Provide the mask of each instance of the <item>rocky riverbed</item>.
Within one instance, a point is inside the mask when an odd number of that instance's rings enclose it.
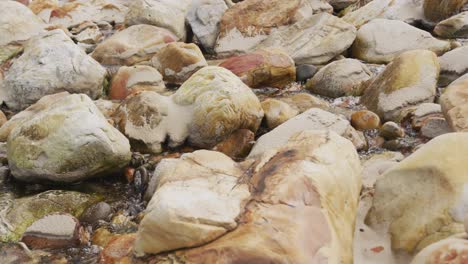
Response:
[[[0,263],[166,263],[201,263],[459,264],[468,262],[468,1],[462,0],[103,0],[0,0]]]

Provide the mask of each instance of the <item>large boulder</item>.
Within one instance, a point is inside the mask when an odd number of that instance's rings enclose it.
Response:
[[[361,27],[358,31],[356,39],[352,47],[352,53],[354,57],[372,63],[387,63],[391,61],[397,56],[402,53],[409,50],[422,49],[430,50],[440,55],[449,50],[451,46],[450,42],[436,39],[428,32],[424,31],[398,20],[379,19],[375,19]]]
[[[212,151],[202,150],[183,155],[180,159],[165,159],[158,165],[148,191],[155,194],[148,194],[152,198],[147,207],[145,216],[140,224],[135,245],[135,250],[139,256],[146,253],[154,253],[188,247],[199,246],[216,239],[237,227],[236,220],[250,197],[249,189],[247,184],[238,184],[244,173],[240,166],[224,154]]]
[[[427,143],[410,156],[384,173],[376,182],[373,204],[366,218],[366,223],[382,235],[389,234],[391,239],[391,244],[394,251],[402,251],[408,253],[415,253],[428,245],[457,233],[464,232],[464,227],[463,223],[467,207],[466,194],[466,184],[468,180],[466,159],[468,147],[468,133],[450,133],[438,137]]]
[[[468,80],[464,80],[457,83],[452,84],[446,88],[440,99],[440,103],[442,108],[443,113],[452,130],[462,132],[468,132]]]
[[[438,23],[434,29],[434,33],[439,36],[445,38],[468,38],[468,11],[466,11],[451,17]]]
[[[131,157],[129,142],[121,133],[110,125],[91,100],[84,94],[73,94],[62,98],[36,114],[29,117],[11,131],[7,143],[7,150],[8,160],[12,175],[18,180],[27,181],[36,181],[47,180],[55,182],[73,182],[115,171],[127,165]]]
[[[125,24],[130,25],[146,24],[168,29],[178,37],[178,39],[185,39],[186,34],[185,23],[185,17],[191,2],[190,0],[134,0],[130,6],[125,18]]]
[[[375,79],[367,88],[361,98],[361,103],[365,105],[368,109],[379,115],[384,120],[397,120],[402,112],[407,108],[425,102],[433,102],[436,94],[436,89],[440,66],[437,57],[433,52],[426,50],[414,50],[405,52],[393,60]]]
[[[267,49],[261,49],[248,54],[232,57],[222,62],[219,66],[228,69],[241,78],[245,84],[252,88],[269,87],[283,88],[287,85],[295,81],[296,74],[296,70],[294,62],[285,52],[279,49],[269,48]]]
[[[350,124],[347,120],[339,116],[317,108],[313,108],[283,123],[271,131],[265,134],[258,139],[251,152],[249,155],[250,158],[256,157],[269,150],[280,147],[286,144],[292,135],[298,132],[306,130],[329,130],[349,139],[355,144],[357,148],[362,148],[365,144],[355,129]]]
[[[370,71],[364,64],[357,60],[353,59],[343,59],[331,63],[320,69],[306,84],[306,88],[315,94],[336,98],[348,95],[360,95],[362,91],[362,85],[372,77],[372,73]]]
[[[91,56],[102,64],[115,65],[133,65],[139,62],[150,60],[165,44],[179,40],[175,35],[166,29],[148,25],[134,25],[114,34],[98,45],[93,52]]]
[[[439,86],[446,86],[448,85],[460,77],[468,72],[468,46],[463,46],[450,51],[439,58],[440,66],[440,71]]]
[[[447,18],[459,12],[468,1],[466,0],[424,0],[423,8],[425,17],[433,22],[437,22]]]
[[[83,51],[61,30],[53,30],[37,36],[30,39],[25,45],[23,54],[17,59],[13,63],[6,73],[5,78],[0,85],[0,89],[4,100],[8,107],[15,110],[21,110],[33,104],[44,96],[64,91],[72,93],[84,93],[94,99],[98,98],[102,94],[106,71],[102,66]]]

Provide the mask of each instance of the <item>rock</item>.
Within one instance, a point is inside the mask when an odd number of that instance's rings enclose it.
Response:
[[[463,46],[450,51],[439,58],[440,66],[440,76],[438,84],[441,86],[447,86],[452,82],[468,72],[468,46]]]
[[[459,12],[462,8],[468,1],[464,0],[424,0],[423,8],[425,17],[433,22],[437,22],[447,18]]]
[[[33,36],[43,32],[45,25],[32,11],[25,6],[15,1],[0,1],[0,25],[3,25],[0,28],[0,54],[3,52],[4,46],[13,42],[19,42],[27,40]]]
[[[94,224],[98,222],[100,220],[104,220],[109,219],[112,212],[112,209],[108,203],[104,202],[100,202],[98,203],[93,205],[87,208],[83,213],[80,218],[80,221],[86,223],[90,224]]]
[[[223,141],[217,144],[213,149],[214,150],[222,153],[228,156],[234,160],[244,158],[248,155],[255,141],[255,134],[251,131],[247,129],[241,129],[236,131]]]
[[[219,33],[219,24],[224,13],[228,8],[224,0],[193,0],[190,8],[186,17],[187,21],[190,25],[193,32],[197,39],[206,50],[212,51]]]
[[[443,113],[449,125],[453,131],[464,132],[468,132],[468,106],[467,102],[468,98],[468,79],[458,83],[452,84],[447,88],[445,90],[440,99],[440,103],[442,108]]]
[[[134,25],[145,24],[151,25],[167,29],[176,35],[178,39],[185,39],[186,34],[185,23],[185,16],[190,6],[191,0],[178,0],[174,1],[162,0],[133,0],[125,17],[125,24],[130,26]]]
[[[468,11],[460,13],[438,23],[434,29],[434,33],[439,36],[443,38],[468,38]]]
[[[25,45],[23,54],[17,59],[13,63],[6,73],[5,78],[0,85],[4,100],[8,107],[15,110],[21,110],[33,104],[44,96],[55,93],[65,91],[72,93],[84,93],[94,99],[101,95],[106,74],[105,69],[73,43],[73,41],[61,30],[53,30],[30,39]]]
[[[189,263],[204,263],[217,261],[227,263],[352,263],[353,234],[357,203],[361,186],[361,170],[357,153],[351,143],[332,132],[316,131],[305,131],[295,135],[282,147],[265,154],[253,165],[251,177],[246,177],[254,191],[251,203],[246,207],[244,215],[240,217],[238,227],[220,238],[206,245],[181,252],[181,256]],[[281,247],[281,252],[277,251]]]
[[[7,118],[4,113],[0,110],[0,127],[1,127],[8,121]]]
[[[299,114],[299,112],[287,104],[279,100],[269,98],[261,103],[264,113],[265,113],[266,123],[269,129],[272,129],[278,126]]]
[[[427,118],[438,117],[444,118],[443,117],[443,115],[440,104],[430,103],[424,103],[417,106],[417,107],[411,114],[411,124],[414,129],[420,129],[423,125]]]
[[[101,227],[100,227],[93,232],[92,239],[92,243],[93,245],[97,245],[103,248],[107,245],[112,238],[116,237],[116,234],[111,233],[107,228]]]
[[[269,87],[283,88],[289,84],[295,81],[296,71],[294,61],[283,51],[280,49],[268,48],[266,49],[261,49],[248,54],[232,57],[226,60],[219,65],[220,66],[228,69],[241,78],[243,82],[252,88]]]
[[[356,40],[352,47],[352,56],[370,63],[388,63],[405,51],[419,49],[425,49],[430,50],[440,55],[449,50],[451,46],[448,41],[439,40],[435,38],[429,33],[407,24],[401,21],[384,19],[375,19],[364,25],[358,30]]]
[[[324,100],[314,96],[307,93],[297,93],[290,97],[283,98],[280,100],[288,104],[295,109],[296,109],[301,113],[305,112],[311,108],[315,108],[328,109],[330,106],[328,102]]]
[[[375,129],[379,128],[380,124],[380,118],[374,113],[370,111],[366,110],[360,110],[362,111],[357,111],[352,114],[351,117],[351,124],[355,129],[360,130],[366,130]]]
[[[365,159],[361,161],[363,169],[362,177],[363,183],[363,187],[367,189],[372,189],[376,181],[380,178],[383,173],[400,162],[405,157],[399,152],[393,152],[388,151],[376,154],[372,154],[370,157],[366,157]]]
[[[180,42],[171,43],[161,49],[151,60],[152,65],[160,71],[163,76],[164,81],[176,84],[181,84],[187,80],[190,76],[200,69],[208,65],[201,51],[198,46],[192,43],[188,44]]]
[[[340,10],[344,9],[353,4],[357,2],[359,0],[330,0],[329,3],[334,9],[335,10]]]
[[[292,135],[298,132],[306,130],[330,130],[350,140],[358,149],[363,147],[365,143],[346,119],[323,110],[317,108],[313,108],[287,121],[259,138],[253,148],[249,156],[250,159],[270,150],[278,148],[286,144]]]
[[[177,37],[169,31],[165,29],[149,25],[135,25],[127,28],[114,34],[98,45],[91,55],[95,59],[102,64],[115,65],[125,65],[130,66],[140,62],[149,60],[166,44],[172,42],[177,41]]]
[[[51,214],[53,215],[48,215],[36,221],[26,229],[22,237],[21,241],[26,244],[29,248],[36,249],[55,249],[75,247],[79,246],[83,241],[84,237],[83,236],[84,231],[77,219],[71,215],[67,214]]]
[[[423,137],[429,138],[431,139],[439,136],[444,134],[452,132],[452,131],[444,117],[437,117],[433,116],[435,117],[431,117],[425,118],[422,122],[420,132]]]
[[[436,88],[440,67],[436,56],[433,52],[425,50],[414,50],[405,52],[394,59],[375,79],[367,88],[361,98],[361,103],[365,105],[368,109],[377,114],[384,120],[397,120],[399,115],[409,107],[426,102],[433,102],[436,92]]]
[[[296,68],[296,80],[299,82],[304,82],[308,80],[314,76],[318,71],[319,70],[316,66],[309,64],[301,64],[303,65],[298,65]]]
[[[45,109],[32,116],[28,117],[12,130],[7,140],[7,155],[12,174],[16,179],[24,181],[36,181],[47,180],[57,182],[74,182],[114,171],[124,167],[130,161],[131,155],[128,140],[119,132],[109,124],[91,100],[85,95],[74,94],[66,96],[56,101]]]
[[[165,86],[162,75],[160,74],[158,70],[152,67],[144,65],[137,65],[129,67],[125,66],[120,67],[118,71],[114,76],[112,80],[109,92],[109,98],[113,100],[121,100],[125,99],[128,95],[136,93],[140,91],[146,91],[165,92]]]
[[[447,263],[454,264],[459,263],[463,263],[467,257],[468,253],[468,242],[466,239],[454,238],[448,238],[430,245],[425,248],[415,256],[411,264],[417,264],[424,263],[428,264]]]
[[[112,263],[139,263],[134,261],[133,260],[131,254],[133,245],[135,242],[136,234],[130,233],[131,234],[118,235],[112,238],[107,244],[101,252],[99,256],[99,263],[105,263],[103,264]]]
[[[381,136],[388,140],[396,139],[397,138],[401,138],[405,136],[405,132],[403,128],[400,127],[397,123],[389,121],[389,122],[384,123],[380,129],[379,133],[380,135]]]
[[[73,33],[73,39],[80,43],[89,44],[93,45],[98,43],[104,37],[97,24],[90,22],[83,22],[85,23],[80,24]]]
[[[10,201],[4,200],[2,206],[6,204],[8,205],[2,209],[2,223],[0,226],[0,242],[17,242],[21,237],[27,228],[36,221],[48,215],[56,213],[65,213],[70,214],[78,218],[86,208],[98,201],[98,197],[77,192],[53,190],[54,191],[47,191],[36,195],[19,198]]]
[[[94,103],[96,106],[108,121],[109,123],[113,124],[113,120],[111,119],[113,114],[119,105],[119,102],[115,101],[107,100],[103,99],[99,99],[99,100],[94,101]]]
[[[376,181],[373,205],[366,218],[366,222],[381,233],[390,234],[392,249],[395,251],[399,250],[408,253],[413,253],[418,251],[430,244],[460,232],[464,232],[464,220],[466,204],[465,198],[466,194],[465,182],[467,181],[466,144],[468,140],[468,133],[450,133],[438,137],[427,143],[410,156],[386,172]]]
[[[165,159],[159,163],[148,189],[148,193],[156,189],[146,209],[146,213],[139,227],[134,248],[138,256],[148,253],[154,254],[165,251],[188,247],[199,246],[211,241],[236,228],[237,224],[236,219],[241,212],[250,195],[248,184],[240,184],[239,180],[243,174],[243,169],[228,157],[218,152],[200,150],[189,154],[185,154],[179,159]]]
[[[316,94],[336,98],[351,95],[360,95],[362,92],[362,85],[372,77],[372,74],[366,66],[357,60],[353,59],[343,59],[331,63],[320,69],[306,84],[306,89],[307,89]]]

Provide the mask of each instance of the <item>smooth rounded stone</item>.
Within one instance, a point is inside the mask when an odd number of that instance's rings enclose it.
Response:
[[[372,77],[372,74],[366,66],[357,60],[353,59],[343,59],[331,63],[322,68],[307,82],[305,87],[313,93],[329,97],[335,98],[352,95],[360,95],[362,92],[362,85]]]
[[[47,215],[57,213],[64,213],[79,217],[86,208],[98,201],[98,197],[72,191],[53,190],[30,196],[14,199],[10,201],[2,200],[8,205],[4,208],[2,208],[2,221],[0,225],[0,242],[18,242],[27,228],[37,220]]]
[[[177,42],[175,43],[171,43],[162,48],[151,60],[151,64],[157,69],[159,70],[162,75],[165,82],[176,84],[181,84],[197,71],[202,68],[208,65],[201,51],[198,46],[192,43],[189,44],[181,42]]]
[[[439,75],[440,66],[437,57],[433,52],[426,50],[415,50],[405,52],[394,59],[374,80],[365,90],[360,102],[373,112],[379,115],[382,120],[397,120],[401,113],[411,107],[422,103],[433,102],[436,94],[436,88]]]
[[[405,136],[405,132],[403,128],[399,127],[401,126],[396,123],[390,121],[383,124],[380,129],[379,134],[381,136],[388,140],[396,139],[397,138],[401,138]]]
[[[5,47],[8,43],[25,41],[33,36],[43,32],[45,27],[45,25],[42,20],[35,15],[32,11],[22,4],[15,1],[0,1],[0,25],[2,25],[0,28],[0,55]]]
[[[288,104],[279,100],[270,98],[261,103],[261,105],[265,114],[266,123],[269,129],[272,129],[278,126],[299,114],[299,111],[295,110]]]
[[[419,29],[401,21],[384,19],[375,19],[364,25],[358,30],[356,40],[352,47],[352,56],[370,63],[389,63],[405,51],[419,49],[424,49],[432,51],[439,55],[451,49],[450,42],[436,39],[428,32]]]
[[[466,0],[424,0],[423,8],[425,17],[433,22],[437,22],[448,18],[453,15],[458,13],[468,1]]]
[[[219,32],[219,24],[224,13],[228,8],[224,0],[193,0],[189,10],[187,14],[186,19],[190,26],[193,32],[197,39],[204,48],[209,51],[212,51],[216,42]]]
[[[240,182],[243,172],[241,167],[224,154],[212,151],[200,150],[189,154],[185,154],[179,159],[166,159],[161,161],[157,167],[147,192],[155,191],[146,209],[146,213],[139,227],[134,249],[138,257],[148,253],[155,254],[165,251],[188,247],[199,246],[214,240],[237,227],[236,219],[242,211],[250,196],[248,185]]]
[[[384,173],[381,178],[376,181],[373,204],[366,218],[366,222],[380,233],[390,235],[392,250],[409,253],[415,253],[428,245],[450,236],[464,231],[464,222],[466,203],[466,184],[468,180],[466,172],[468,168],[466,162],[468,137],[468,133],[451,133],[437,137],[426,144],[404,160]]]
[[[185,16],[190,6],[191,2],[190,0],[133,0],[125,17],[125,24],[130,26],[135,25],[144,24],[151,25],[167,29],[176,35],[178,39],[185,39],[186,35],[185,20]]]
[[[22,237],[21,241],[26,244],[29,248],[36,249],[55,249],[75,247],[79,245],[82,241],[84,231],[77,219],[71,215],[67,214],[52,214],[35,221],[34,223],[27,228]]]
[[[165,44],[177,41],[179,39],[175,35],[166,29],[149,25],[134,25],[116,33],[102,42],[96,47],[91,56],[99,62],[103,64],[112,65],[125,65],[130,66],[137,63],[150,60]]]
[[[111,239],[105,246],[99,255],[99,263],[138,263],[139,261],[134,260],[132,257],[132,251],[134,243],[135,243],[136,235],[135,233],[128,233],[130,234],[117,235]]]
[[[402,153],[398,152],[385,151],[385,152],[374,154],[362,160],[361,161],[363,169],[362,177],[363,183],[363,187],[368,189],[372,189],[376,181],[380,178],[383,173],[400,162],[404,157]]]
[[[301,64],[296,67],[296,80],[299,82],[305,82],[311,78],[317,73],[319,69],[315,66],[310,64]]]
[[[100,202],[98,203],[93,205],[87,208],[80,217],[80,221],[86,223],[90,224],[94,224],[98,222],[100,220],[105,220],[109,219],[111,214],[112,214],[112,209],[110,205],[108,203],[104,202]]]
[[[357,149],[363,148],[365,144],[364,140],[360,136],[347,120],[339,116],[317,108],[313,108],[295,117],[290,119],[269,132],[260,137],[257,141],[248,157],[253,158],[258,156],[265,152],[285,145],[293,134],[306,130],[330,130],[350,140],[354,144]]]
[[[361,186],[361,166],[354,146],[347,140],[332,132],[320,131],[304,131],[294,135],[284,146],[264,154],[255,162],[251,171],[252,176],[246,178],[254,191],[252,201],[246,208],[245,214],[240,217],[238,227],[216,240],[204,246],[187,250],[180,253],[188,263],[208,263],[217,261],[223,263],[287,263],[352,263],[353,234],[356,212]]]
[[[468,11],[460,13],[440,22],[435,26],[434,31],[435,34],[443,38],[468,38]]]
[[[467,105],[468,97],[468,80],[464,80],[464,81],[453,84],[446,88],[440,99],[440,103],[442,108],[442,111],[449,125],[453,131],[464,132],[468,132],[468,103]]]
[[[419,252],[412,260],[411,264],[434,264],[443,263],[456,264],[465,262],[468,257],[468,241],[464,238],[460,238],[454,237],[441,240],[428,246]]]
[[[379,128],[380,124],[380,118],[374,113],[370,111],[366,110],[363,110],[355,112],[351,115],[351,124],[355,129],[360,130],[366,130],[375,129]]]
[[[355,27],[336,17],[327,13],[319,13],[307,19],[302,20],[290,26],[280,28],[272,32],[268,37],[258,45],[259,48],[272,47],[280,47],[293,58],[296,64],[324,64],[343,52],[348,49],[356,38],[356,31]]]
[[[460,77],[468,72],[468,46],[464,46],[457,48],[446,53],[443,56],[439,57],[440,67],[440,76],[438,84],[440,86],[446,86],[448,85]]]
[[[233,159],[238,159],[245,158],[249,153],[252,148],[255,141],[255,134],[251,131],[247,129],[240,129],[233,133],[223,141],[217,144],[213,149],[214,150],[222,153],[228,156]]]
[[[97,62],[85,53],[61,30],[54,30],[38,35],[32,38],[25,44],[23,54],[17,59],[13,63],[6,73],[5,78],[1,84],[0,82],[1,97],[9,108],[15,110],[22,110],[33,104],[46,95],[53,94],[58,92],[67,91],[71,93],[84,93],[94,99],[102,95],[103,86],[106,74],[106,70]]]
[[[56,182],[75,182],[115,171],[127,165],[131,157],[130,146],[128,140],[118,130],[111,126],[88,96],[81,94],[72,94],[58,100],[45,109],[26,119],[12,130],[7,140],[7,155],[12,174],[18,180],[31,182],[45,180]]]
[[[274,48],[268,48],[264,49],[260,49],[252,53],[232,57],[222,62],[219,66],[228,69],[238,76],[247,85],[252,88],[269,87],[283,88],[296,80],[296,70],[294,62],[291,57],[282,50]]]
[[[344,9],[353,4],[354,4],[360,0],[331,0],[327,2],[335,9],[333,10],[340,10]]]
[[[435,117],[428,117],[423,120],[421,126],[420,130],[420,134],[424,137],[429,138],[431,139],[447,133],[451,133],[452,131],[444,117],[439,117],[433,116]]]
[[[109,92],[109,98],[113,100],[122,100],[131,94],[136,93],[140,91],[148,91],[163,92],[166,90],[165,85],[163,81],[163,77],[158,70],[152,67],[144,65],[129,66],[131,67],[124,66],[120,67],[116,74],[113,76],[110,87]]]
[[[330,108],[330,104],[326,101],[322,99],[307,93],[298,93],[288,97],[279,99],[282,101],[288,104],[295,109],[296,109],[301,113],[305,112],[311,108],[317,108],[326,109]]]

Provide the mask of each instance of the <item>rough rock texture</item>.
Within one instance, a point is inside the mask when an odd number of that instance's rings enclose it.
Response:
[[[306,130],[329,130],[349,139],[354,143],[357,148],[361,148],[365,144],[355,130],[346,119],[326,111],[317,108],[313,108],[291,119],[272,130],[259,138],[248,157],[255,157],[269,150],[277,148],[287,144],[289,138],[295,133]]]
[[[464,80],[463,82],[452,84],[447,88],[445,90],[440,99],[440,103],[445,117],[452,130],[462,132],[468,132],[468,80]]]
[[[361,102],[370,110],[377,114],[384,120],[391,120],[398,119],[399,114],[407,108],[425,102],[433,102],[436,92],[436,86],[439,74],[439,63],[437,57],[433,52],[425,50],[415,50],[405,52],[396,58],[376,78],[367,88],[361,98]]]
[[[440,71],[439,86],[447,86],[452,82],[468,72],[468,46],[463,46],[450,51],[439,58],[440,66]]]
[[[190,0],[134,0],[130,6],[125,18],[125,24],[130,25],[146,24],[168,29],[176,35],[180,39],[185,39],[186,32],[185,25],[185,17],[191,2]]]
[[[16,178],[23,181],[33,181],[48,180],[58,182],[73,182],[96,176],[100,174],[114,171],[125,166],[130,160],[130,146],[127,139],[117,130],[110,125],[91,100],[85,95],[74,94],[62,98],[40,112],[28,118],[12,130],[7,140],[7,153],[12,175]]]
[[[157,253],[175,249],[202,245],[215,239],[236,228],[237,224],[236,219],[241,212],[250,195],[248,184],[238,184],[243,172],[240,166],[222,153],[203,150],[184,155],[179,159],[165,159],[158,165],[148,191],[156,190],[146,209],[146,213],[140,225],[134,249],[139,256],[145,253]]]
[[[197,39],[206,50],[212,51],[219,33],[219,24],[224,13],[228,8],[224,0],[193,0],[190,8],[186,17],[187,21],[190,25],[193,32]]]
[[[356,151],[351,143],[332,132],[316,131],[304,131],[293,136],[286,145],[262,155],[252,168],[252,175],[249,179],[253,201],[246,207],[246,211],[241,217],[237,228],[211,243],[201,247],[181,252],[182,257],[191,263],[208,263],[212,262],[235,263],[352,263],[352,246],[355,216],[361,183],[361,169]]]
[[[445,239],[430,245],[425,248],[415,256],[411,263],[412,264],[436,264],[440,263],[455,264],[463,264],[468,257],[468,240],[454,237]]]
[[[392,250],[401,250],[411,253],[416,252],[428,245],[454,234],[464,231],[463,223],[465,215],[466,202],[467,162],[466,164],[468,133],[451,133],[438,137],[427,143],[410,156],[384,173],[376,182],[373,205],[367,216],[366,222],[371,226],[383,234],[388,233],[391,237]]]
[[[449,18],[438,23],[434,29],[434,33],[439,36],[445,38],[468,38],[468,11],[466,11]]]
[[[261,49],[248,54],[232,57],[226,60],[219,65],[220,66],[228,69],[241,78],[243,82],[252,88],[265,87],[263,86],[272,87],[283,88],[290,83],[295,81],[296,74],[296,70],[294,62],[285,52],[280,49],[269,48],[267,49]]]
[[[251,131],[247,129],[241,129],[236,131],[223,141],[217,144],[212,150],[220,152],[234,159],[242,159],[246,157],[249,153],[252,148],[255,141],[255,134]]]
[[[0,85],[0,89],[2,97],[9,108],[16,110],[21,110],[33,104],[44,96],[64,91],[72,93],[83,93],[88,95],[92,98],[98,98],[102,93],[104,80],[106,73],[105,69],[93,59],[87,55],[77,46],[73,42],[62,30],[53,30],[37,36],[29,40],[25,46],[23,54],[16,60],[6,73],[5,79]]]
[[[423,8],[425,17],[432,21],[437,22],[444,19],[448,18],[453,15],[459,12],[462,8],[468,1],[466,0],[424,0]]]
[[[163,76],[164,81],[169,82],[167,83],[181,84],[187,80],[191,75],[203,67],[207,66],[207,63],[201,51],[198,46],[192,43],[188,44],[186,43],[178,42],[176,43],[171,43],[161,49],[151,60],[152,65],[160,71]]]
[[[165,29],[149,25],[135,25],[116,33],[99,44],[93,52],[91,56],[102,64],[117,65],[133,65],[139,62],[150,60],[165,44],[172,42],[177,41],[177,37],[169,31]]]
[[[331,63],[320,69],[306,84],[306,88],[315,94],[336,98],[348,95],[360,95],[362,92],[362,85],[372,77],[372,74],[366,66],[357,60],[353,59],[343,59]]]
[[[162,75],[160,74],[158,70],[152,67],[143,65],[130,66],[132,67],[123,66],[119,68],[119,69],[112,79],[111,85],[109,91],[109,98],[113,100],[120,100],[125,99],[128,95],[136,93],[140,91],[146,91],[165,92],[165,86]]]
[[[401,21],[384,19],[375,19],[361,27],[358,31],[356,39],[352,47],[352,53],[354,57],[371,63],[386,63],[390,62],[396,57],[405,51],[417,49],[425,49],[430,50],[440,55],[450,49],[450,42],[436,39],[429,33],[407,24]]]
[[[269,98],[261,103],[263,110],[265,114],[266,123],[268,128],[272,129],[280,125],[290,119],[296,116],[300,112],[293,108],[288,104],[279,100]]]

